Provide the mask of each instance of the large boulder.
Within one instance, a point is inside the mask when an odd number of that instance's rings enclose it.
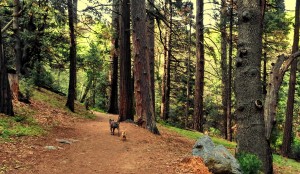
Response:
[[[240,174],[242,173],[238,162],[234,157],[225,147],[221,145],[215,146],[210,137],[206,135],[205,136],[200,138],[195,144],[192,152],[194,156],[198,156],[202,158],[203,159],[205,164],[213,174]]]

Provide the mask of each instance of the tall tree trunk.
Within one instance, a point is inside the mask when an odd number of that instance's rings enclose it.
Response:
[[[108,113],[117,114],[118,112],[118,55],[119,43],[118,45],[119,39],[119,13],[118,15],[119,0],[114,0],[113,2],[112,21],[113,30],[112,47],[111,63],[110,90],[110,95],[109,104]]]
[[[154,73],[154,59],[155,61],[154,46],[155,42],[154,41],[154,18],[153,14],[155,13],[154,8],[154,0],[148,0],[148,4],[149,12],[151,13],[147,13],[147,29],[148,47],[148,51],[150,70],[150,85],[152,100],[153,107],[154,109],[154,114],[155,112],[155,92]]]
[[[228,96],[227,98],[228,92],[227,93],[228,85],[228,81],[227,54],[227,33],[226,29],[227,17],[227,11],[226,0],[222,0],[221,9],[221,25],[220,23],[221,31],[221,59],[222,79],[222,102],[223,114],[224,122],[223,120],[224,134],[224,138],[227,139],[227,104]]]
[[[228,84],[227,93],[228,91],[227,98],[227,119],[227,140],[232,141],[232,137],[231,124],[232,120],[231,115],[231,105],[232,87],[232,65],[233,39],[233,19],[234,21],[233,14],[233,0],[231,0],[230,14],[229,38],[229,54],[228,71]]]
[[[194,110],[194,129],[198,131],[203,132],[203,121],[204,123],[203,114],[203,103],[204,83],[204,62],[205,64],[204,57],[204,35],[203,14],[204,10],[203,12],[204,7],[203,0],[197,0],[196,9],[197,7],[196,20],[196,55],[197,59],[196,66],[195,89]]]
[[[73,14],[74,22],[73,20],[74,24],[74,31],[75,35],[74,33],[75,39],[75,50],[76,48],[76,35],[78,22],[79,22],[77,13],[78,7],[78,0],[73,0]],[[74,78],[75,90],[75,101],[78,97],[77,90],[77,77]],[[75,58],[75,67],[77,64],[77,58]],[[75,74],[77,74],[77,68],[75,68]],[[76,52],[75,55],[77,54]]]
[[[269,174],[273,173],[272,160],[272,154],[269,142],[265,136],[265,132],[263,116],[263,107],[262,85],[260,74],[262,50],[262,14],[260,1],[254,0],[245,1],[241,0],[238,0],[238,17],[239,21],[238,34],[238,51],[236,61],[236,76],[235,80],[236,106],[237,125],[238,123],[237,132],[237,144],[238,152],[243,152],[255,154],[259,157],[263,164],[263,171],[265,174]]]
[[[146,118],[146,128],[151,132],[155,134],[160,134],[156,126],[155,119],[155,115],[151,97],[150,70],[149,57],[147,49],[148,49],[147,45],[147,41],[142,38],[146,38],[146,15],[145,0],[131,0],[132,19],[133,29],[132,37],[134,48],[134,57],[135,87],[136,107],[141,107],[142,115],[138,115],[138,117]]]
[[[134,119],[133,114],[133,97],[132,99],[133,93],[132,83],[131,70],[131,65],[130,32],[130,1],[128,0],[123,0],[120,4],[120,11],[121,17],[119,18],[120,26],[120,35],[119,33],[120,40],[120,56],[119,54],[120,60],[120,81],[119,85],[120,90],[119,105],[119,121],[124,121],[128,119],[132,120]]]
[[[7,115],[12,116],[14,115],[12,101],[11,93],[10,88],[7,71],[7,61],[4,55],[4,52],[2,42],[2,34],[0,30],[0,113],[3,113]],[[0,29],[1,27],[1,22],[0,24]]]
[[[76,39],[74,25],[74,15],[73,11],[74,9],[73,5],[72,0],[68,0],[67,7],[68,5],[68,15],[69,21],[70,39],[70,52],[69,56],[70,64],[70,74],[69,81],[68,96],[66,106],[73,112],[75,111],[74,104],[76,96],[76,54]]]
[[[166,29],[165,44],[165,51],[164,58],[165,56],[164,67],[164,73],[162,87],[162,94],[161,113],[161,119],[166,120],[169,118],[170,97],[170,67],[172,51],[172,34],[173,18],[172,13],[173,13],[171,1],[167,1],[169,0],[165,1],[165,11],[167,11],[168,6],[169,8],[170,16],[169,20],[170,18],[169,28]]]
[[[22,56],[21,43],[21,39],[19,25],[19,21],[18,19],[20,14],[19,13],[21,9],[20,2],[19,0],[14,0],[13,3],[14,7],[13,20],[13,28],[15,43],[15,52],[16,70],[17,78],[15,82],[16,82],[16,91],[12,91],[14,95],[15,98],[18,99],[19,85],[19,77],[21,73],[21,60]]]
[[[185,117],[185,128],[188,128],[189,115],[190,105],[190,92],[191,94],[190,87],[190,68],[191,64],[190,66],[191,58],[191,34],[192,24],[192,20],[190,19],[189,25],[189,29],[188,33],[189,31],[188,38],[189,36],[188,49],[188,56],[186,62],[187,60],[187,67],[186,72],[187,78],[186,93],[187,97],[186,95],[186,100]]]
[[[286,112],[286,117],[284,131],[282,148],[281,149],[281,153],[285,156],[286,156],[290,155],[291,151],[292,136],[293,118],[294,105],[295,95],[296,74],[297,70],[297,59],[294,59],[292,63],[291,64],[290,74],[289,85],[288,96]],[[294,53],[299,50],[299,27],[300,5],[300,1],[296,1],[295,16],[294,37],[293,44],[292,53]]]

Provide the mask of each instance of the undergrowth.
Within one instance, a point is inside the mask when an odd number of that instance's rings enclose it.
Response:
[[[273,163],[276,170],[276,173],[283,174],[291,174],[300,173],[300,163],[292,159],[286,158],[283,157],[279,155],[273,154]],[[174,127],[164,123],[159,123],[163,126],[170,130],[178,133],[181,135],[190,139],[196,140],[205,135],[201,133],[194,131],[181,129],[176,127]],[[215,137],[211,137],[214,143],[218,145],[222,145],[229,149],[232,149],[236,147],[236,143],[234,142],[230,142],[221,138]]]
[[[38,125],[32,117],[18,116],[18,115],[13,117],[1,115],[0,118],[0,137],[5,140],[8,140],[9,137],[31,136],[36,136],[41,135],[45,132],[42,127]]]
[[[41,88],[40,89],[34,90],[32,99],[35,100],[45,102],[51,106],[55,108],[61,109],[67,111],[69,115],[76,117],[90,119],[94,119],[97,117],[93,114],[92,114],[85,109],[84,105],[80,103],[77,101],[75,101],[75,113],[71,112],[65,105],[67,100],[66,101],[66,96],[62,96],[49,91]]]
[[[40,125],[33,116],[39,112],[35,110],[29,105],[18,102],[14,102],[14,108],[15,116],[0,115],[0,143],[5,141],[9,141],[9,137],[32,136],[38,136],[42,135],[47,132],[48,128]],[[87,119],[93,119],[97,117],[89,112],[85,110],[84,106],[78,102],[75,102],[75,113],[71,112],[65,107],[66,97],[51,92],[44,89],[34,89],[32,92],[31,100],[45,103],[46,105],[50,105],[50,109],[57,109],[61,110],[71,117],[77,117]]]

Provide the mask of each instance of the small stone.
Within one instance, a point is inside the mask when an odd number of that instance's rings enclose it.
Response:
[[[54,146],[45,146],[44,148],[48,150],[55,150],[58,149]]]

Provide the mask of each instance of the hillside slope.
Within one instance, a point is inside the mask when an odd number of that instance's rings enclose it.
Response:
[[[59,96],[42,89],[41,91],[36,91],[31,104],[27,105],[20,103],[15,103],[15,108],[17,115],[25,115],[32,118],[48,132],[37,136],[14,136],[8,139],[10,141],[0,143],[0,160],[1,162],[0,173],[37,173],[50,174],[70,173],[74,174],[89,173],[168,173],[209,173],[207,169],[198,159],[184,160],[183,159],[190,156],[194,140],[190,140],[179,135],[160,126],[161,136],[154,135],[147,131],[131,123],[121,123],[120,126],[121,131],[126,131],[127,135],[127,140],[123,141],[116,135],[110,135],[108,120],[111,118],[117,119],[117,115],[111,115],[95,112],[96,119],[82,119],[85,117],[92,117],[88,113],[84,111],[83,106],[77,105],[77,114],[70,113],[63,107],[65,102],[64,97]],[[199,164],[193,168],[190,164]]]

